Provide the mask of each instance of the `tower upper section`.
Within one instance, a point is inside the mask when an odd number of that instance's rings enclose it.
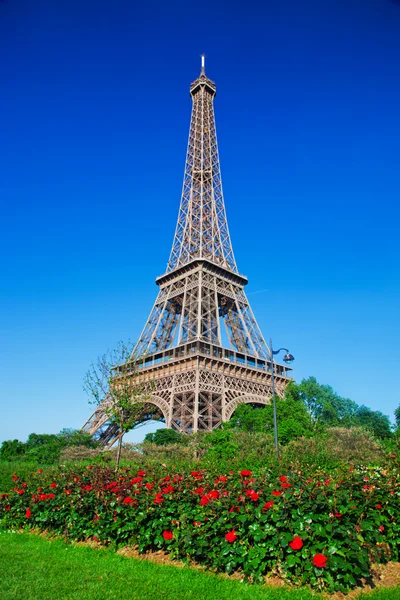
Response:
[[[226,216],[224,203],[214,113],[213,101],[216,94],[216,85],[205,74],[204,56],[202,56],[202,66],[200,76],[190,85],[190,93],[193,101],[182,194],[174,240],[167,268],[168,273],[196,259],[206,259],[230,271],[238,272],[232,248]]]

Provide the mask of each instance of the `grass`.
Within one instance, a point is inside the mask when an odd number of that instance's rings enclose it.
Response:
[[[211,600],[314,600],[321,597],[306,590],[251,586],[186,567],[179,568],[120,556],[108,549],[96,549],[86,546],[69,545],[60,539],[48,539],[32,534],[0,533],[0,600],[70,600],[126,600],[197,600],[202,597]],[[358,600],[400,600],[400,587],[360,595]]]

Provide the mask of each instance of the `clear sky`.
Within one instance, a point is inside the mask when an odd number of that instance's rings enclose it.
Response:
[[[248,296],[265,337],[295,354],[295,380],[313,375],[342,395],[391,416],[399,401],[399,225],[400,175],[400,3],[393,0],[272,0],[182,2],[115,0],[5,0],[0,3],[0,183],[1,217],[0,329],[1,401],[0,440],[16,438],[24,441],[30,432],[57,432],[64,427],[80,428],[92,410],[81,387],[84,373],[97,356],[120,341],[138,338],[157,294],[154,278],[164,272],[172,243],[180,198],[191,106],[188,86],[199,74],[201,53],[205,51],[207,73],[217,84],[215,110],[227,215],[239,271],[249,277]],[[145,430],[141,429],[129,439],[141,439]]]

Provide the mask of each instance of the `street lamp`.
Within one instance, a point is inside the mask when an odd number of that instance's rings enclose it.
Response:
[[[278,431],[277,422],[276,406],[275,391],[275,385],[274,381],[275,375],[275,367],[274,356],[278,354],[280,351],[284,350],[286,353],[283,358],[284,363],[289,363],[293,362],[294,358],[287,348],[281,348],[277,350],[273,350],[272,339],[270,339],[270,356],[269,356],[271,364],[271,386],[272,390],[273,410],[274,434],[274,443],[276,451],[277,457],[279,459]]]

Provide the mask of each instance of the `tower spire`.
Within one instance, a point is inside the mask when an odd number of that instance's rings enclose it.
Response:
[[[201,75],[205,75],[205,55],[204,52],[201,56]]]
[[[205,56],[202,54],[202,70],[200,76],[189,86],[192,99],[192,111],[181,200],[176,229],[171,252],[166,272],[172,271],[198,258],[207,259],[236,273],[238,272],[231,243],[225,211],[213,103],[216,93],[216,84],[205,75]]]

